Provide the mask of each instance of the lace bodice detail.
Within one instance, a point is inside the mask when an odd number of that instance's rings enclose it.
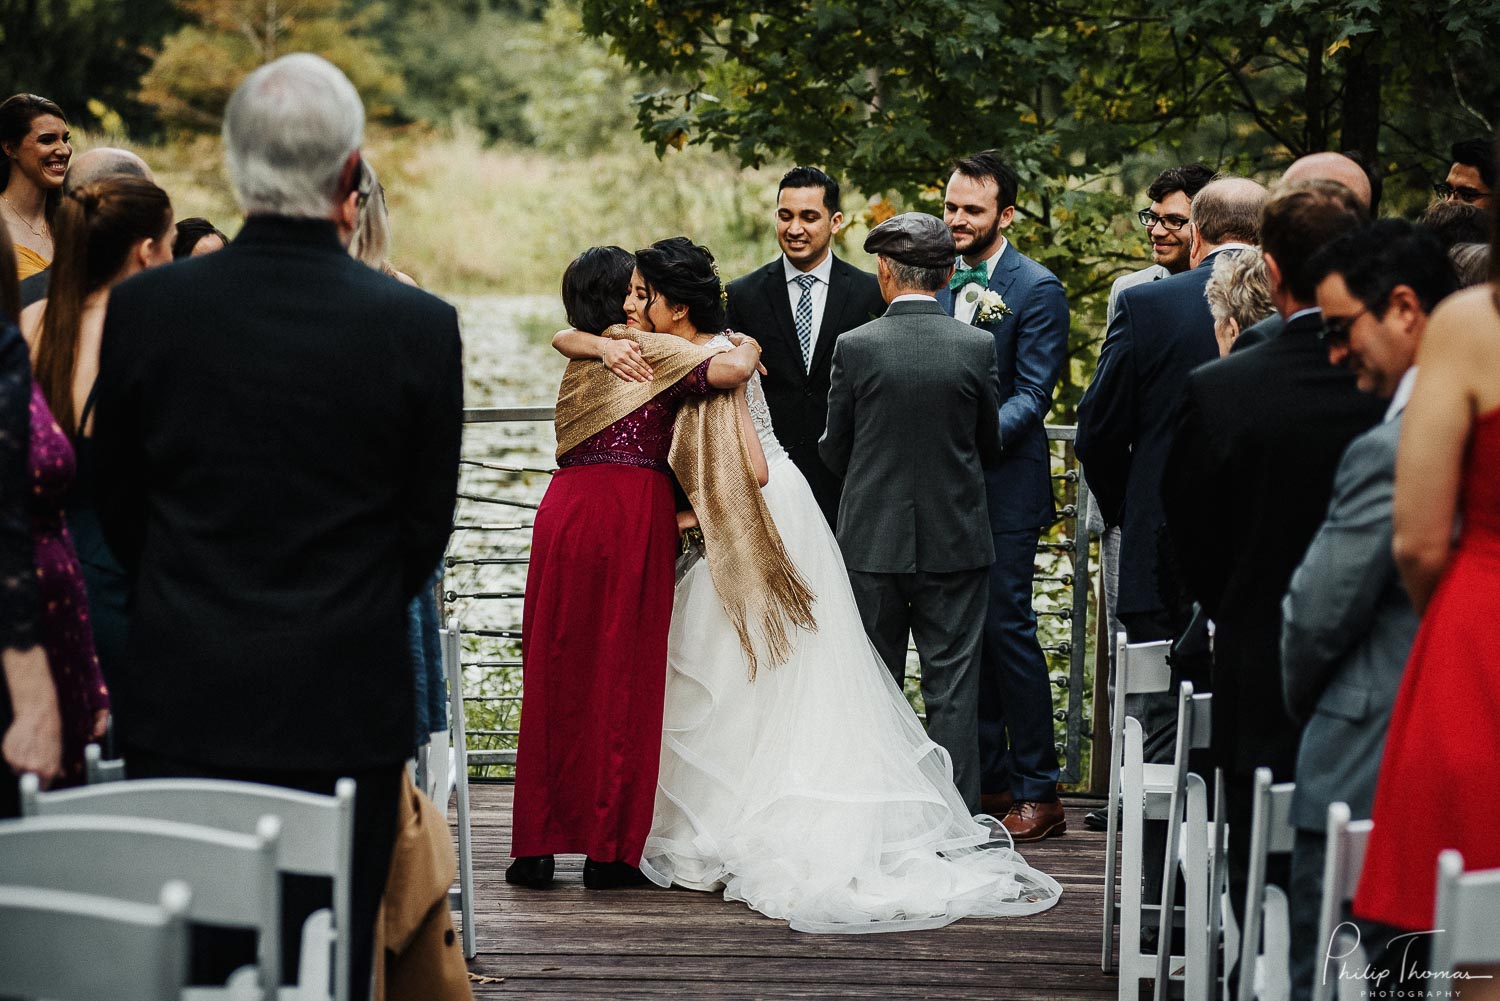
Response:
[[[752,422],[757,431],[767,463],[784,454],[782,447],[774,434],[773,422],[763,389],[760,373],[754,373],[747,385],[747,403]],[[731,341],[721,333],[708,343],[708,346],[732,345]]]

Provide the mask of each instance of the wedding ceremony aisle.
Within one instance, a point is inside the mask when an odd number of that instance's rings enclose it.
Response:
[[[471,787],[478,956],[468,965],[486,982],[474,982],[475,998],[526,996],[581,999],[722,998],[996,999],[1071,999],[1115,997],[1116,981],[1099,970],[1099,926],[1103,895],[1104,835],[1085,830],[1082,816],[1099,802],[1065,797],[1069,834],[1023,847],[1026,861],[1055,877],[1065,889],[1059,904],[1043,914],[1022,918],[961,920],[943,929],[913,933],[833,936],[801,934],[717,895],[650,887],[593,892],[582,888],[582,857],[560,857],[554,888],[541,892],[508,885],[503,876],[509,857],[512,785],[474,782]]]

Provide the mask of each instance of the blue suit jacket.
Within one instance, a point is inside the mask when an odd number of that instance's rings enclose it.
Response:
[[[1052,273],[1008,244],[987,286],[1002,296],[1011,312],[993,323],[975,323],[994,337],[1000,383],[999,421],[1003,461],[986,469],[987,502],[992,533],[1029,530],[1049,525],[1055,513],[1050,477],[1050,465],[1044,423],[1067,351],[1069,310],[1063,286]],[[954,313],[953,293],[945,288],[938,292],[938,302],[950,316]]]
[[[1106,523],[1122,526],[1118,614],[1151,613],[1164,608],[1158,584],[1159,540],[1164,521],[1160,496],[1162,475],[1176,426],[1176,414],[1191,370],[1220,356],[1205,292],[1217,253],[1209,255],[1197,268],[1165,279],[1129,288],[1121,293],[1092,380],[1079,405],[1076,453]]]

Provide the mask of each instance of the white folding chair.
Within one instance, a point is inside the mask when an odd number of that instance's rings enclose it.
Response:
[[[449,721],[451,736],[451,765],[455,792],[458,828],[459,886],[449,894],[449,908],[457,906],[461,914],[461,932],[463,953],[466,959],[473,959],[477,952],[474,912],[474,884],[468,774],[469,769],[460,644],[461,627],[458,617],[450,617],[441,633],[442,654],[449,690]],[[446,796],[442,805],[446,814]]]
[[[1438,861],[1435,925],[1437,933],[1432,936],[1430,963],[1431,971],[1439,975],[1457,972],[1461,967],[1500,964],[1500,872],[1500,868],[1465,873],[1463,857],[1459,851],[1447,848],[1440,855]],[[1460,990],[1466,982],[1461,980],[1451,980],[1446,983]]]
[[[1295,787],[1293,783],[1274,784],[1271,769],[1260,768],[1255,772],[1243,936],[1241,940],[1238,998],[1242,1000],[1285,1001],[1290,997],[1290,928],[1287,896],[1279,887],[1266,885],[1266,877],[1269,854],[1291,854],[1297,834],[1289,819]]]
[[[134,780],[44,793],[39,792],[34,777],[22,777],[22,813],[29,816],[90,815],[157,818],[242,833],[253,831],[262,815],[273,815],[282,823],[276,866],[281,873],[328,877],[332,882],[332,915],[314,914],[303,929],[297,992],[304,996],[347,1001],[350,960],[349,930],[352,919],[352,875],[355,781],[340,778],[331,797],[260,784],[208,779],[168,779]]]
[[[1326,956],[1313,982],[1313,1001],[1331,1001],[1337,990],[1339,997],[1356,996],[1365,986],[1364,981],[1342,980],[1338,977],[1339,964],[1348,969],[1364,969],[1365,963],[1363,951],[1354,941],[1356,937],[1352,931],[1343,932],[1342,911],[1354,898],[1362,869],[1368,839],[1373,827],[1372,820],[1351,821],[1347,803],[1337,802],[1329,805],[1323,885],[1318,928],[1317,953]]]
[[[1129,644],[1123,633],[1116,638],[1116,684],[1111,716],[1111,759],[1108,797],[1101,969],[1107,973],[1114,969],[1113,931],[1117,920],[1115,889],[1121,826],[1121,771],[1125,760],[1126,696],[1162,692],[1170,690],[1169,641]],[[1141,866],[1136,864],[1134,882],[1129,872],[1123,874],[1119,908],[1121,931],[1121,997],[1125,996],[1127,978],[1136,983],[1150,971],[1139,963],[1126,972],[1126,952],[1138,954],[1142,903],[1140,886]],[[1162,801],[1160,815],[1164,816],[1165,795],[1170,789],[1170,766],[1142,763],[1138,771],[1140,796],[1154,796]],[[1139,864],[1143,832],[1136,829],[1134,841],[1127,825],[1125,843],[1137,845],[1135,858]],[[1130,815],[1142,823],[1150,809]],[[1134,926],[1134,934],[1126,925]]]
[[[120,759],[105,759],[100,745],[91,743],[85,746],[86,783],[90,785],[106,782],[119,781],[125,778],[124,760]]]
[[[253,929],[257,932],[256,997],[274,998],[281,970],[280,889],[275,862],[281,825],[273,815],[259,818],[253,835],[151,818],[108,816],[29,817],[0,824],[0,883],[97,895],[140,904],[157,902],[164,882],[179,879],[193,889],[186,915],[189,920],[222,926]],[[198,992],[200,997],[243,996],[238,989]]]
[[[1215,897],[1218,891],[1222,842],[1215,843],[1224,831],[1220,817],[1209,818],[1207,785],[1201,777],[1189,771],[1189,751],[1208,748],[1211,735],[1211,693],[1194,694],[1192,683],[1185,681],[1180,685],[1177,739],[1167,817],[1167,843],[1163,863],[1160,933],[1155,961],[1154,1001],[1165,1001],[1174,972],[1180,968],[1186,1001],[1210,1001],[1214,993],[1218,921]],[[1172,955],[1172,932],[1177,913],[1175,872],[1182,871],[1185,897],[1182,906],[1185,951],[1181,957]]]
[[[0,996],[48,997],[54,1001],[160,1001],[181,996],[188,979],[188,917],[192,894],[185,882],[171,881],[160,887],[151,904],[143,904],[94,895],[28,886],[0,885]]]

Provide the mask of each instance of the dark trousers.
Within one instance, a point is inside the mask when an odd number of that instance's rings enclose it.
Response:
[[[331,796],[338,778],[349,776],[357,782],[353,838],[350,997],[358,1000],[368,995],[373,965],[374,925],[389,871],[395,838],[403,763],[365,769],[323,770],[279,770],[226,768],[127,747],[125,754],[127,773],[131,779],[164,778],[205,778],[255,782]],[[255,960],[255,932],[200,926],[192,930],[192,974],[195,984],[220,984],[236,969]],[[296,982],[302,926],[309,915],[332,904],[331,880],[321,877],[282,875],[283,983]]]
[[[987,593],[986,568],[945,573],[925,572],[893,574],[850,571],[850,580],[867,634],[900,688],[904,681],[907,635],[912,634],[921,665],[921,689],[925,705],[928,736],[951,755],[956,786],[972,814],[979,810],[979,784],[977,730],[977,701],[981,639]]]
[[[1034,565],[1041,529],[994,533],[995,560],[989,571],[989,603],[984,625],[982,664],[979,693],[979,743],[981,766],[981,788],[984,793],[1012,792],[1017,801],[1055,801],[1060,774],[1053,727],[1051,688],[1046,661],[1036,636],[1036,619],[1032,604]]]

